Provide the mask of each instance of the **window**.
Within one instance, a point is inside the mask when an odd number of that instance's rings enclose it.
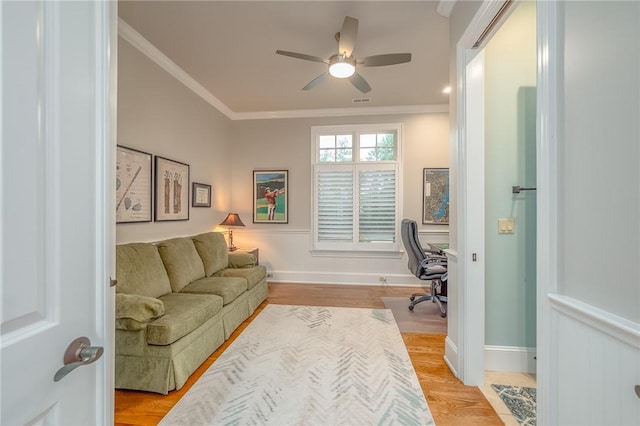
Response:
[[[312,127],[313,215],[314,250],[385,251],[398,251],[399,184],[400,154],[400,124],[386,125],[338,126]]]

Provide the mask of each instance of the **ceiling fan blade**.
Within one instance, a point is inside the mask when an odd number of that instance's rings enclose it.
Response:
[[[357,37],[359,20],[348,16],[347,16],[346,16],[343,23],[342,28],[340,32],[339,43],[339,54],[343,54],[347,58],[351,56],[354,49]]]
[[[328,63],[327,61],[315,56],[293,52],[278,50],[277,49],[276,54],[282,55],[304,60],[324,63]]]
[[[357,65],[365,67],[372,67],[392,65],[410,62],[412,57],[412,53],[397,53],[393,54],[388,54],[376,55],[363,58],[358,60]]]
[[[356,72],[349,79],[353,86],[355,87],[363,93],[368,93],[371,89],[371,88],[367,82],[360,74]]]
[[[313,88],[317,85],[326,80],[329,75],[327,72],[324,73],[318,76],[308,83],[302,90],[309,90]]]

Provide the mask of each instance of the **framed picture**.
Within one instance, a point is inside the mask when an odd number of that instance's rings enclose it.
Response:
[[[155,155],[155,221],[164,221],[189,220],[189,177],[190,165],[161,157]]]
[[[148,153],[118,145],[116,163],[116,223],[150,222],[152,217],[152,155]]]
[[[449,224],[449,168],[423,168],[423,224]]]
[[[192,207],[211,207],[211,185],[193,182],[192,187]]]
[[[253,170],[253,223],[288,223],[288,170],[261,170],[259,171]]]

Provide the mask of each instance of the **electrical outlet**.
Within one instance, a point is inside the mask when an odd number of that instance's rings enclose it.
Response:
[[[385,284],[387,283],[387,277],[385,276],[379,276],[379,282]]]

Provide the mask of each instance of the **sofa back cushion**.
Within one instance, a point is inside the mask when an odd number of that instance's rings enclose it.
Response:
[[[218,232],[209,232],[194,236],[192,239],[204,265],[206,276],[211,276],[217,272],[228,267],[229,265],[229,257],[227,245],[223,235]]]
[[[168,239],[158,243],[158,250],[168,274],[171,288],[174,292],[178,292],[188,284],[205,276],[204,266],[191,238],[187,237]]]
[[[172,291],[168,275],[156,246],[150,243],[132,243],[116,246],[116,278],[117,280],[116,291],[120,293],[133,294],[155,298],[157,298]]]

